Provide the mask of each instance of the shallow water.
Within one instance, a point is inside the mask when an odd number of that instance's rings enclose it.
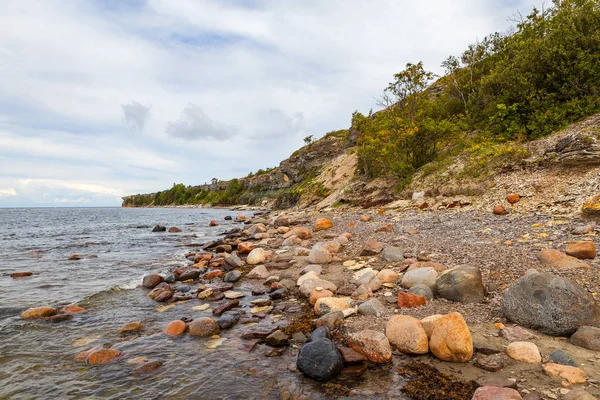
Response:
[[[2,262],[0,266],[0,398],[78,398],[269,399],[280,398],[281,388],[298,387],[311,399],[324,397],[319,384],[304,378],[287,368],[295,362],[295,351],[287,351],[279,357],[265,357],[270,348],[260,345],[250,352],[248,342],[239,338],[247,326],[239,324],[229,330],[221,332],[222,343],[211,350],[214,340],[187,336],[173,339],[161,332],[169,321],[185,317],[196,318],[210,316],[215,303],[206,311],[196,311],[191,308],[201,303],[196,299],[158,313],[159,304],[145,296],[147,291],[138,286],[145,274],[185,264],[185,253],[199,247],[183,247],[184,244],[204,242],[239,224],[223,220],[225,215],[236,215],[227,210],[189,209],[99,209],[0,209],[0,251]],[[397,398],[402,380],[397,374],[389,374],[389,366],[382,370],[369,370],[361,380],[345,381],[346,385],[364,394],[353,398]],[[20,320],[19,315],[24,308],[43,305],[57,306],[74,303],[86,308],[87,313],[75,314],[74,320],[53,324],[45,322]],[[117,362],[99,366],[91,366],[73,359],[77,353],[99,345],[123,351]],[[153,373],[134,377],[132,370],[145,360],[161,360],[165,364]],[[141,321],[145,328],[140,334],[124,338],[118,333],[120,327],[131,321]],[[248,294],[241,302],[244,309],[248,308],[252,286],[261,284],[243,281],[234,289]],[[182,228],[182,233],[151,233],[152,227],[157,223]],[[34,276],[14,281],[8,274],[16,271],[32,271]],[[261,324],[279,324],[280,320],[268,316]],[[81,261],[67,261],[73,252],[83,256]],[[209,228],[208,221],[217,219],[221,226]]]

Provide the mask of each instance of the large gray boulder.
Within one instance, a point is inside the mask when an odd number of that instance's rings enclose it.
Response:
[[[502,299],[503,312],[508,319],[524,327],[537,329],[546,334],[556,336],[570,335],[583,325],[589,325],[591,321],[597,321],[599,313],[598,306],[592,296],[578,285],[570,280],[550,273],[539,273],[520,278],[511,286],[505,292]]]
[[[485,298],[485,290],[479,268],[473,266],[466,265],[446,270],[440,273],[436,280],[437,291],[440,296],[451,301],[465,303],[481,303]]]
[[[343,368],[343,359],[341,354],[334,343],[329,338],[321,338],[304,345],[300,351],[296,363],[298,370],[308,377],[320,381],[326,381],[330,380],[339,374]]]

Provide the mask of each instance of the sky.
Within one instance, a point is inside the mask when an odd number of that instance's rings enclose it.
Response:
[[[536,0],[288,0],[62,0],[0,1],[0,207],[91,206],[119,206],[123,195],[161,191],[177,183],[192,185],[244,176],[261,168],[274,167],[303,144],[303,138],[349,127],[352,112],[377,109],[377,100],[392,77],[409,62],[423,61],[426,69],[441,74],[440,63],[450,55],[460,55],[467,45],[494,32],[507,32],[514,23],[509,20],[518,11],[525,14],[543,2]]]

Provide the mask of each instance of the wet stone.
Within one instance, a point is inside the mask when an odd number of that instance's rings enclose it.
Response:
[[[284,346],[287,345],[289,338],[284,332],[280,330],[277,330],[265,338],[265,342],[266,340],[267,345],[274,347]]]
[[[313,331],[310,336],[310,341],[315,341],[322,338],[332,339],[332,338],[331,334],[329,330],[330,329],[325,326],[320,326]]]
[[[234,308],[239,306],[239,301],[237,300],[231,300],[213,309],[212,314],[215,316],[220,316],[227,311],[231,310]]]

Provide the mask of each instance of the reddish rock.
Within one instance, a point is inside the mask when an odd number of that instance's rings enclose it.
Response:
[[[218,222],[216,220],[212,220],[209,222],[209,226],[211,227],[218,226]]]
[[[382,243],[372,240],[367,240],[363,249],[360,255],[363,256],[371,256],[379,254],[383,250],[384,246]]]
[[[51,307],[45,306],[30,308],[22,313],[21,316],[22,319],[36,319],[49,317],[53,316],[57,314],[57,310]]]
[[[362,362],[364,363],[354,364],[348,365],[343,368],[340,374],[343,376],[350,377],[358,377],[362,375],[368,368],[368,366],[366,362]]]
[[[179,233],[183,231],[180,228],[176,227],[170,227],[168,230],[169,233]]]
[[[352,221],[348,223],[348,227],[352,227],[356,226],[356,222]]]
[[[215,316],[219,316],[223,314],[223,313],[232,309],[239,306],[239,300],[231,300],[217,307],[212,310],[212,314]]]
[[[320,218],[315,221],[314,228],[315,232],[329,229],[333,227],[333,223],[330,219],[326,218]]]
[[[239,221],[243,221],[246,220],[246,216],[241,214],[237,215],[235,219]]]
[[[187,327],[185,323],[183,321],[179,320],[176,320],[169,322],[165,328],[165,333],[170,336],[177,336],[182,334],[186,331]]]
[[[158,274],[153,274],[145,276],[144,277],[142,282],[142,286],[149,289],[152,289],[159,285],[164,280],[162,276]]]
[[[81,258],[82,257],[77,254],[74,254],[70,256],[68,260],[80,260]]]
[[[363,222],[368,222],[372,219],[371,218],[369,215],[365,214],[360,217],[360,221]]]
[[[206,274],[205,277],[207,279],[213,279],[219,277],[220,277],[223,275],[223,271],[221,270],[213,270]]]
[[[484,386],[478,388],[475,392],[471,400],[521,400],[522,398],[518,391],[510,388],[506,388],[491,386]]]
[[[520,195],[515,193],[510,193],[506,198],[506,199],[510,204],[514,204],[520,201],[521,197]]]
[[[393,225],[389,224],[387,225],[385,225],[377,229],[376,232],[385,232],[389,233],[394,231],[394,229]]]
[[[503,215],[507,214],[507,213],[504,207],[500,205],[498,205],[494,207],[493,212],[496,215]]]
[[[30,272],[15,272],[10,274],[10,277],[14,279],[17,279],[31,276],[34,273]]]
[[[119,333],[123,335],[125,335],[139,331],[143,329],[143,325],[139,322],[137,321],[135,322],[131,322],[126,324],[120,328]]]
[[[86,360],[87,364],[96,365],[109,363],[121,355],[121,353],[119,350],[109,349],[100,349],[102,350],[95,351],[90,353]]]
[[[237,247],[237,250],[238,254],[248,254],[253,250],[255,249],[254,243],[250,242],[240,242]]]
[[[585,241],[583,242],[578,242],[567,246],[565,251],[567,255],[581,259],[592,259],[596,258],[597,254],[594,243],[589,241]]]
[[[392,356],[392,352],[390,344],[385,334],[377,331],[369,330],[364,330],[350,335],[348,342],[350,348],[366,356],[370,361],[378,363],[386,363],[390,361]]]
[[[79,313],[84,312],[87,310],[85,308],[74,305],[70,305],[65,307],[60,310],[63,313]]]
[[[345,363],[351,364],[356,363],[361,363],[367,360],[367,358],[362,354],[354,350],[347,347],[342,346],[338,346],[338,349],[342,355],[343,358]]]
[[[537,257],[541,264],[552,268],[563,269],[591,269],[592,267],[588,264],[572,256],[563,253],[557,250],[553,249],[544,249],[538,253]]]
[[[399,292],[398,295],[397,304],[399,308],[411,308],[421,306],[426,304],[427,300],[422,296],[409,293]]]
[[[154,360],[156,361],[150,361],[143,364],[137,367],[133,370],[133,374],[137,376],[138,375],[142,375],[153,371],[159,368],[163,365],[163,361]]]
[[[378,214],[380,215],[384,215],[386,211],[385,208],[381,207],[383,208],[379,208],[378,210]]]
[[[207,262],[211,261],[213,257],[212,253],[197,253],[195,256],[194,261],[195,263],[199,263],[204,261]]]

